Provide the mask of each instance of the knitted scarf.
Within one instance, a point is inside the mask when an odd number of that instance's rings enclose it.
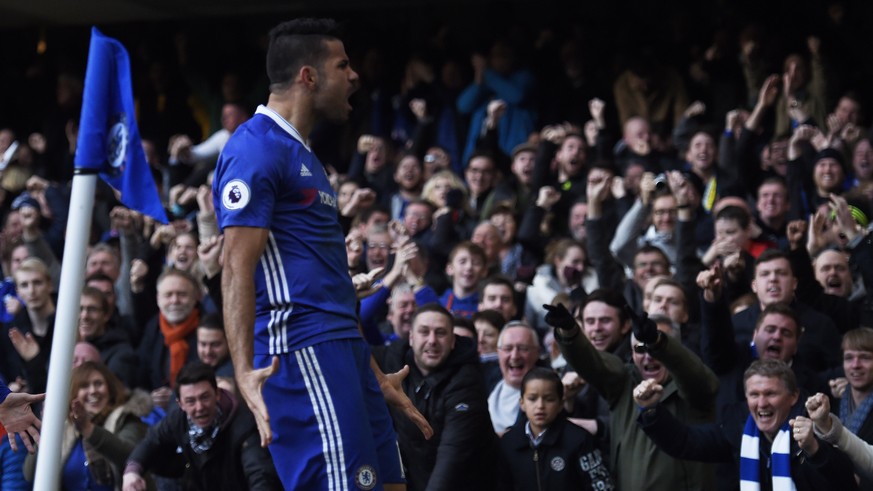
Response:
[[[741,447],[740,470],[740,491],[760,491],[761,487],[759,482],[760,470],[760,432],[752,416],[750,414],[744,428]],[[789,423],[785,421],[773,441],[771,449],[772,491],[796,491],[796,487],[791,478],[790,459],[790,451],[791,433]]]
[[[195,453],[200,454],[206,452],[212,447],[220,429],[223,413],[220,407],[217,407],[216,416],[211,426],[203,428],[196,425],[190,416],[187,416],[189,444],[191,448]]]
[[[184,320],[180,323],[172,325],[166,320],[163,314],[159,314],[159,326],[164,338],[164,344],[168,347],[170,354],[170,386],[175,388],[176,377],[178,373],[188,360],[189,352],[189,345],[187,341],[187,337],[198,328],[199,320],[199,310],[195,307],[191,314]]]
[[[840,406],[840,417],[845,427],[852,433],[857,435],[868,416],[873,408],[873,394],[868,395],[861,403],[858,407],[854,407],[854,399],[851,394],[851,389],[847,389],[846,393],[843,397]]]

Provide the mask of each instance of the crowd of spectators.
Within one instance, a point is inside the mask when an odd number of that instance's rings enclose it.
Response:
[[[361,329],[387,373],[410,365],[405,391],[438,432],[430,442],[410,422],[394,415],[411,489],[525,487],[530,479],[568,488],[588,482],[594,489],[736,489],[740,476],[738,438],[726,430],[723,451],[694,452],[669,444],[689,426],[771,417],[747,399],[753,383],[779,376],[794,395],[798,415],[807,396],[823,391],[849,431],[873,444],[873,136],[869,117],[871,71],[856,7],[842,1],[808,7],[820,16],[785,26],[774,20],[731,13],[725,24],[692,29],[682,12],[660,13],[669,30],[593,10],[577,23],[564,19],[555,28],[533,28],[495,14],[503,29],[489,25],[473,43],[456,21],[396,49],[368,41],[361,23],[348,22],[353,67],[361,74],[349,125],[317,128],[312,147],[329,171],[345,233],[350,275],[384,269],[372,292],[359,303]],[[202,27],[181,28],[156,44],[131,45],[142,144],[171,223],[162,224],[122,206],[107,185],[98,186],[78,327],[71,412],[65,431],[63,489],[128,489],[128,471],[144,486],[208,488],[210,479],[177,469],[177,461],[144,464],[148,451],[161,445],[191,445],[193,462],[231,422],[255,432],[234,384],[221,315],[222,237],[215,220],[211,172],[225,142],[267,97],[257,37],[232,36],[238,61],[205,44]],[[55,317],[83,81],[76,65],[37,51],[32,60],[19,56],[0,98],[0,374],[15,391],[44,392]],[[242,451],[236,462],[227,461],[234,478],[258,489],[276,486],[263,456]],[[28,489],[33,460],[0,449],[0,489]],[[201,389],[218,407],[201,426],[178,384]],[[809,454],[799,466],[818,465],[811,430],[793,444]],[[593,26],[598,13],[615,29],[615,42],[592,39],[607,28]],[[777,366],[746,371],[754,361],[774,359],[791,365],[787,376]],[[794,480],[819,483],[817,470],[804,467]],[[646,311],[658,334],[636,329]],[[565,306],[573,319],[566,323],[551,306]],[[227,58],[218,70],[203,61]],[[869,484],[870,468],[855,470]],[[517,470],[526,461],[536,477]]]

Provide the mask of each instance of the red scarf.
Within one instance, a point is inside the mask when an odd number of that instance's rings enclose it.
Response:
[[[170,386],[175,387],[176,378],[178,373],[188,360],[189,354],[189,344],[187,341],[187,337],[196,330],[199,324],[199,310],[195,307],[189,317],[176,325],[170,325],[163,315],[159,313],[159,326],[164,338],[164,344],[169,348],[170,354]]]

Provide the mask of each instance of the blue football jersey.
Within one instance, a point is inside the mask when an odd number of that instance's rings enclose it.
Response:
[[[269,230],[267,245],[258,265],[255,276],[256,312],[254,354],[271,354],[286,353],[327,340],[357,337],[356,296],[348,271],[344,235],[338,220],[336,197],[323,166],[293,126],[269,108],[260,105],[255,115],[234,133],[219,157],[213,181],[213,199],[220,229],[237,226],[265,228]]]

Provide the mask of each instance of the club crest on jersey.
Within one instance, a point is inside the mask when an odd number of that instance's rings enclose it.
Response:
[[[550,466],[553,470],[558,472],[562,471],[565,467],[565,462],[563,458],[559,457],[554,457],[550,462]]]
[[[377,478],[375,469],[368,465],[363,465],[355,471],[355,484],[359,489],[367,491],[373,489],[377,483]]]
[[[251,196],[250,190],[247,184],[243,180],[235,179],[226,183],[223,188],[221,198],[223,207],[228,210],[236,210],[244,208],[249,203]]]

